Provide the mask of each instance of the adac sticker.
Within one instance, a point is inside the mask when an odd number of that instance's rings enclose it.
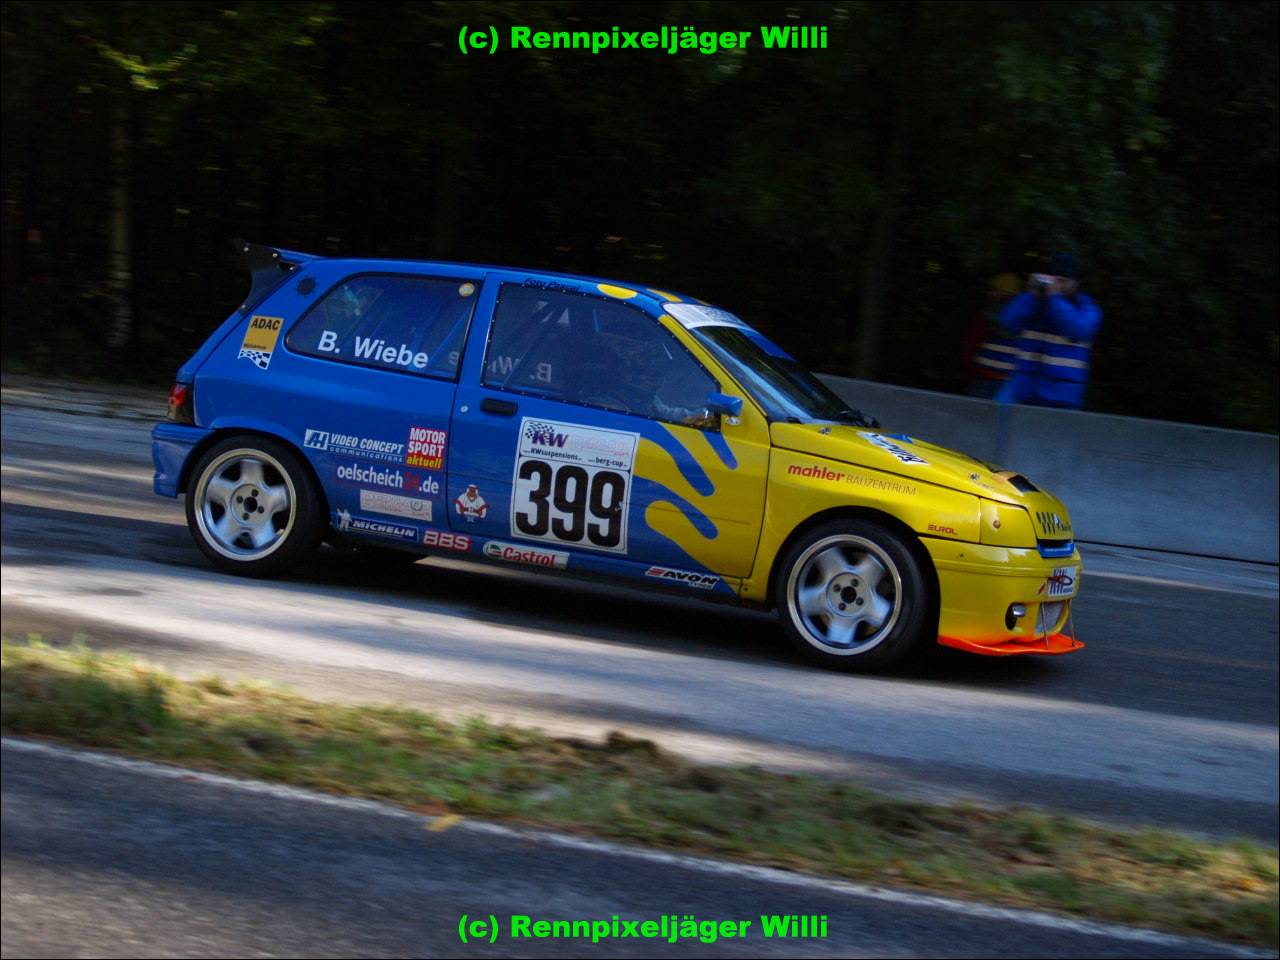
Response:
[[[474,522],[485,517],[489,506],[479,492],[476,484],[469,484],[463,493],[456,498],[454,502],[456,512],[469,522]]]
[[[283,318],[256,315],[251,318],[238,354],[238,359],[248,359],[262,370],[267,370],[283,324]]]

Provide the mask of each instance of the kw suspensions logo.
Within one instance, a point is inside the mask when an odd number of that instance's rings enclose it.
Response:
[[[568,440],[568,434],[556,432],[554,424],[530,420],[525,423],[523,431],[524,436],[532,446],[540,448],[563,448]]]

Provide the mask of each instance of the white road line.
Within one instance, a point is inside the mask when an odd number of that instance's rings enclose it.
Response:
[[[608,841],[586,839],[542,829],[512,827],[496,823],[466,819],[452,826],[452,830],[521,840],[561,848],[625,858],[728,877],[751,880],[894,904],[903,907],[930,909],[964,916],[1034,926],[1062,933],[1097,936],[1170,948],[1214,950],[1218,955],[1254,958],[1277,957],[1276,953],[1213,940],[1182,936],[1149,929],[1076,919],[1040,911],[996,906],[791,872],[779,869],[635,847]],[[377,801],[325,794],[300,788],[255,781],[26,739],[7,736],[0,738],[3,748],[48,756],[165,779],[192,781],[252,794],[321,805],[430,825],[440,818],[419,814]]]
[[[1091,570],[1086,566],[1084,577],[1088,580],[1101,580],[1106,579],[1142,583],[1154,585],[1252,596],[1271,599],[1280,594],[1280,588],[1259,582],[1257,586],[1231,585],[1195,582],[1189,579],[1183,579],[1117,572]]]

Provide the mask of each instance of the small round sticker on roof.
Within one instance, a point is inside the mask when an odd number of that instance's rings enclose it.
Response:
[[[637,295],[636,291],[628,288],[606,283],[600,283],[596,286],[601,292],[609,296],[625,300],[633,298]]]

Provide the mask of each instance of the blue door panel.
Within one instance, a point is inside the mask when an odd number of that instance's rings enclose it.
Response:
[[[712,486],[698,459],[663,422],[530,394],[487,388],[482,383],[485,343],[477,325],[471,338],[455,400],[450,432],[450,459],[448,475],[449,524],[471,544],[471,551],[524,564],[628,575],[652,585],[663,579],[681,586],[732,594],[728,581],[710,572],[675,541],[649,526],[650,508],[678,512],[702,537],[716,537],[717,525],[700,508],[662,484],[637,473],[642,442],[665,449],[690,488],[709,494]],[[580,468],[588,500],[583,536],[566,538],[553,531],[531,533],[529,521],[536,512],[528,495],[538,479],[519,478],[516,471],[528,459],[544,459],[554,464],[565,454]],[[626,476],[625,497],[622,501],[622,540],[612,543],[606,518],[616,499],[609,472]],[[523,274],[490,273],[481,309],[488,323],[501,283],[523,283]],[[697,442],[717,450],[727,464],[733,458],[719,434],[708,434]],[[599,295],[593,283],[565,281],[556,285],[558,291]],[[569,502],[583,495],[576,482],[566,483],[561,491]],[[564,518],[569,514],[552,510],[552,517]],[[544,441],[540,447],[529,446],[536,438]],[[559,531],[578,535],[578,528]]]

